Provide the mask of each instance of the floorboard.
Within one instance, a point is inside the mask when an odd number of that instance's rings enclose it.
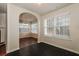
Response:
[[[5,56],[79,56],[79,54],[74,53],[60,48],[53,46],[50,45],[42,42],[40,43],[32,44],[32,45],[25,47],[10,53]]]
[[[20,48],[22,48],[30,45],[33,44],[37,43],[37,38],[29,37],[25,37],[27,38],[20,38],[19,42],[20,46]]]
[[[4,44],[5,45],[1,45],[0,48],[0,56],[4,56],[6,53],[6,45]]]

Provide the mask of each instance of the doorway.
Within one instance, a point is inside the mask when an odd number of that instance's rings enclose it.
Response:
[[[7,42],[6,44],[7,40],[7,4],[5,3],[0,3],[0,56],[2,56],[6,54],[6,46]]]
[[[37,43],[38,37],[38,22],[36,16],[33,15],[29,13],[22,13],[21,15],[20,13],[19,20],[19,43],[20,43],[19,47],[21,48],[26,47],[33,44]]]

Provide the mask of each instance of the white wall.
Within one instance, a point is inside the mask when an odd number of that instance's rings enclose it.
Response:
[[[38,38],[38,33],[31,33],[31,37]]]
[[[22,32],[24,33],[19,33],[19,38],[22,38],[31,37],[30,33]]]
[[[41,17],[37,14],[32,12],[20,7],[16,6],[17,5],[8,4],[7,7],[7,53],[11,52],[15,50],[19,49],[19,15],[22,13],[26,12],[27,13],[31,13],[37,17],[39,20],[40,18],[38,17]],[[40,24],[39,22],[38,24]],[[39,31],[39,28],[38,29]],[[39,32],[38,31],[38,33],[39,33]],[[38,36],[38,38],[39,38],[39,37]]]
[[[25,33],[20,33],[19,38],[23,38],[30,37],[38,38],[38,34],[34,33],[29,33],[23,32]]]
[[[43,42],[53,45],[63,48],[74,51],[75,52],[79,53],[79,4],[73,4],[71,5],[67,7],[65,7],[61,9],[57,10],[53,12],[48,13],[48,14],[43,16],[42,18],[49,17],[47,16],[54,15],[52,16],[57,15],[65,12],[69,12],[70,14],[70,28],[71,40],[61,39],[59,39],[52,37],[51,38],[44,35],[44,26],[41,25],[44,25],[43,21],[45,20],[43,19],[39,22],[41,23],[40,26],[41,26],[40,29],[40,35],[41,33],[39,42]]]
[[[37,33],[32,33],[31,30],[31,23],[30,25],[29,32],[20,32],[19,34],[19,38],[23,38],[30,37],[38,38],[38,30],[37,28]],[[37,25],[37,27],[38,27],[38,26]]]

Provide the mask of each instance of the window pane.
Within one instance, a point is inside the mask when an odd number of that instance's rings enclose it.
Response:
[[[69,30],[69,15],[61,15],[63,16],[58,16],[56,19],[56,34],[59,35],[63,35],[61,36],[65,35],[63,36],[69,36],[70,35]]]
[[[69,23],[70,19],[69,18],[69,14],[65,13],[67,14],[64,13],[63,15],[59,15],[54,17],[49,17],[45,19],[44,24],[44,32],[45,30],[44,34],[50,36],[57,35],[55,36],[68,37],[70,36],[69,26],[70,24]],[[52,15],[51,14],[51,16],[52,16]]]
[[[19,32],[29,32],[29,24],[20,23],[19,26]]]
[[[54,32],[54,22],[53,17],[52,17],[45,19],[45,23],[44,21],[45,27],[45,35],[47,35],[52,36]]]
[[[31,32],[33,33],[37,33],[37,23],[35,23],[31,25]]]

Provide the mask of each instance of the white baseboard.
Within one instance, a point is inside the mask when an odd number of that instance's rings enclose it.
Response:
[[[52,44],[45,42],[43,42],[54,46],[55,46],[59,48],[61,48],[72,52],[75,53],[79,54],[79,52],[68,48],[63,47],[58,45]]]
[[[18,48],[14,49],[6,52],[8,53],[18,50],[20,48]]]

